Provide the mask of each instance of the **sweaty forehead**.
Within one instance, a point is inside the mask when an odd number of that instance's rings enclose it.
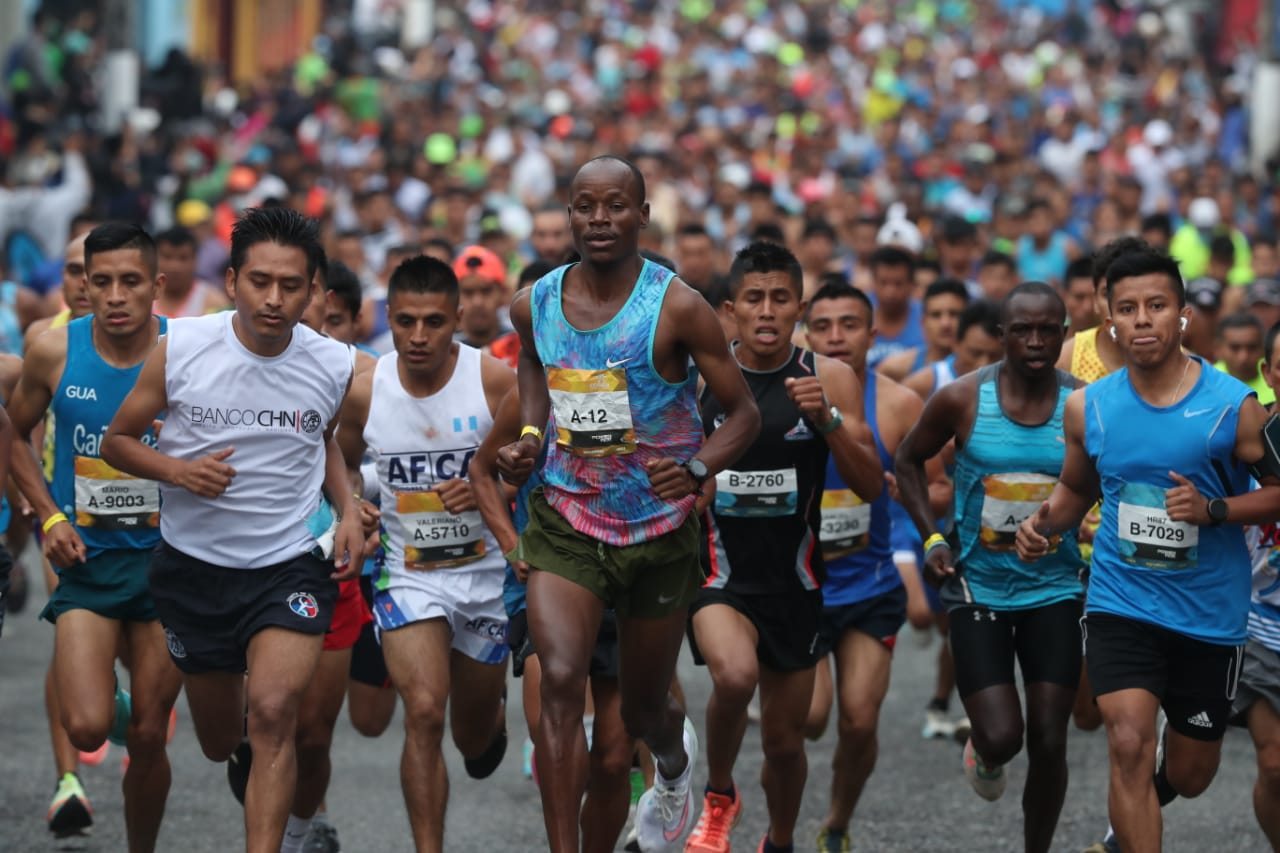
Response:
[[[597,194],[604,194],[614,190],[631,194],[635,192],[634,177],[629,169],[621,162],[607,159],[594,161],[583,166],[575,176],[570,188],[571,195],[576,195],[580,192],[591,192]]]

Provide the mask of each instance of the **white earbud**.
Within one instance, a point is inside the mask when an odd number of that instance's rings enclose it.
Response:
[[[1182,332],[1186,332],[1188,324],[1188,320],[1185,316],[1180,319],[1180,328]]]
[[[1113,341],[1117,340],[1117,333],[1116,329],[1113,325],[1109,330],[1110,336]]]

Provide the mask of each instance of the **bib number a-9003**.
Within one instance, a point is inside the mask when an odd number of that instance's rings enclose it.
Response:
[[[1132,565],[1158,569],[1180,569],[1194,566],[1198,560],[1199,526],[1170,519],[1165,508],[1165,490],[1156,486],[1141,484],[1126,484],[1121,487],[1117,510],[1117,531],[1121,558]]]
[[[153,529],[159,526],[160,497],[158,484],[154,481],[139,479],[118,471],[99,458],[78,456],[74,459],[75,483],[76,525],[83,528],[119,532]]]
[[[548,384],[555,424],[557,445],[574,455],[586,457],[598,457],[633,453],[637,447],[631,413],[625,369],[620,367],[603,370],[548,368]]]

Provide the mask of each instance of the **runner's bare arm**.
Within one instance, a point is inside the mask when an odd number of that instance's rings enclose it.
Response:
[[[336,571],[330,576],[335,580],[344,581],[354,577],[362,570],[363,564],[365,538],[360,510],[360,500],[353,495],[342,451],[334,435],[338,424],[336,418],[329,425],[325,434],[325,475],[323,488],[339,517],[339,522],[335,534],[333,559]]]
[[[367,420],[372,389],[373,371],[366,371],[356,376],[339,412],[336,436],[354,492],[363,492],[361,466],[367,447],[363,434]]]
[[[712,476],[734,463],[751,444],[759,432],[760,420],[759,410],[738,365],[731,355],[718,319],[709,305],[701,295],[685,284],[677,288],[673,283],[664,306],[664,311],[670,311],[677,342],[688,352],[711,393],[719,403],[726,416],[721,426],[713,432],[696,455],[707,467]]]
[[[1095,466],[1085,450],[1085,388],[1079,388],[1071,393],[1065,405],[1063,418],[1064,426],[1065,454],[1059,480],[1048,500],[1041,504],[1041,508],[1021,524],[1017,533],[1016,546],[1020,557],[1026,560],[1033,560],[1046,553],[1049,547],[1048,537],[1076,529],[1100,497],[1100,480]]]
[[[510,311],[510,319],[520,337],[521,346],[517,374],[522,427],[526,425],[543,430],[548,422],[550,411],[550,399],[544,367],[537,353],[532,324],[531,295],[533,287],[520,290],[513,299]],[[516,485],[522,484],[532,472],[535,460],[541,448],[541,442],[534,434],[528,434],[501,448],[496,457],[496,463],[504,479]]]
[[[896,353],[884,359],[874,370],[879,373],[890,378],[899,383],[903,382],[911,373],[911,367],[915,362],[919,348],[912,348],[902,352]]]
[[[66,351],[66,332],[59,329],[39,338],[29,350],[17,385],[8,397],[7,412],[18,440],[12,443],[9,455],[11,473],[16,484],[39,518],[43,520],[60,511],[50,494],[41,471],[37,453],[30,443],[30,436],[33,429],[42,422],[52,401],[53,377],[60,379]]]
[[[969,416],[974,389],[972,382],[962,379],[941,389],[926,402],[918,422],[904,437],[895,454],[895,471],[903,507],[907,510],[923,540],[936,533],[938,515],[934,514],[930,499],[929,480],[925,468],[928,461],[937,456],[956,435],[958,425]]]
[[[927,399],[934,388],[935,381],[932,366],[927,366],[907,376],[908,377],[901,383],[922,399]]]
[[[521,426],[521,412],[518,392],[513,388],[501,401],[495,414],[493,426],[471,460],[468,473],[477,506],[486,525],[493,534],[504,552],[509,552],[518,546],[518,537],[511,517],[510,506],[497,478],[496,460],[499,449],[517,439]]]
[[[863,388],[852,368],[838,360],[817,356],[816,362],[821,388],[830,404],[841,412],[843,423],[836,429],[824,436],[830,452],[843,481],[865,502],[875,501],[884,487],[884,470],[863,410]],[[820,412],[815,422],[821,427],[832,419],[828,409],[824,418]]]
[[[1227,521],[1232,524],[1266,524],[1280,519],[1280,478],[1265,475],[1260,481],[1260,488],[1240,495],[1225,498],[1228,509]],[[1239,413],[1234,454],[1237,460],[1247,465],[1259,464],[1267,451],[1261,431],[1270,416],[1255,397],[1250,396],[1242,404]],[[1173,478],[1180,486],[1170,491],[1166,507],[1171,519],[1205,525],[1211,523],[1207,510],[1208,499],[1199,492],[1194,485],[1179,475]],[[1184,500],[1175,501],[1172,496],[1176,491]],[[1174,470],[1170,476],[1179,474]]]

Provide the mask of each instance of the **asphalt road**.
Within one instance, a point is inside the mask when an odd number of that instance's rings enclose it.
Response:
[[[923,651],[908,628],[900,639],[891,688],[882,715],[880,760],[851,827],[856,851],[1021,851],[1019,796],[1025,775],[1024,755],[1011,764],[1008,793],[994,805],[977,798],[962,777],[960,747],[949,742],[920,740],[921,710],[932,683],[933,646]],[[22,614],[8,618],[0,645],[0,852],[13,853],[59,849],[45,830],[44,816],[55,783],[40,688],[52,645],[52,628],[35,620],[43,598],[37,595]],[[328,799],[332,822],[338,827],[343,851],[412,851],[397,772],[401,735],[398,719],[383,738],[368,741],[355,733],[343,715],[333,748],[334,778]],[[537,790],[520,772],[520,735],[525,730],[518,689],[513,689],[509,721],[513,744],[501,768],[486,782],[469,780],[455,751],[448,758],[452,789],[446,835],[448,851],[531,851],[545,848]],[[183,698],[177,735],[170,748],[174,780],[158,849],[183,853],[219,853],[243,848],[242,813],[226,787],[224,768],[204,760],[194,740]],[[1268,848],[1253,819],[1250,794],[1255,774],[1251,742],[1242,730],[1228,733],[1222,767],[1209,791],[1195,801],[1179,800],[1165,810],[1165,850],[1183,853],[1210,851],[1263,851]],[[1073,732],[1070,741],[1071,781],[1054,849],[1075,852],[1095,841],[1105,826],[1106,751],[1102,734]],[[100,767],[83,769],[82,778],[98,816],[93,835],[69,849],[124,851],[120,750],[116,748]],[[755,851],[768,823],[758,782],[760,765],[759,732],[754,726],[748,732],[737,775],[746,809],[734,836],[735,850]],[[812,842],[826,807],[833,733],[809,750],[810,774],[800,825],[798,850],[814,850]],[[710,681],[685,655],[680,672],[700,731]]]

